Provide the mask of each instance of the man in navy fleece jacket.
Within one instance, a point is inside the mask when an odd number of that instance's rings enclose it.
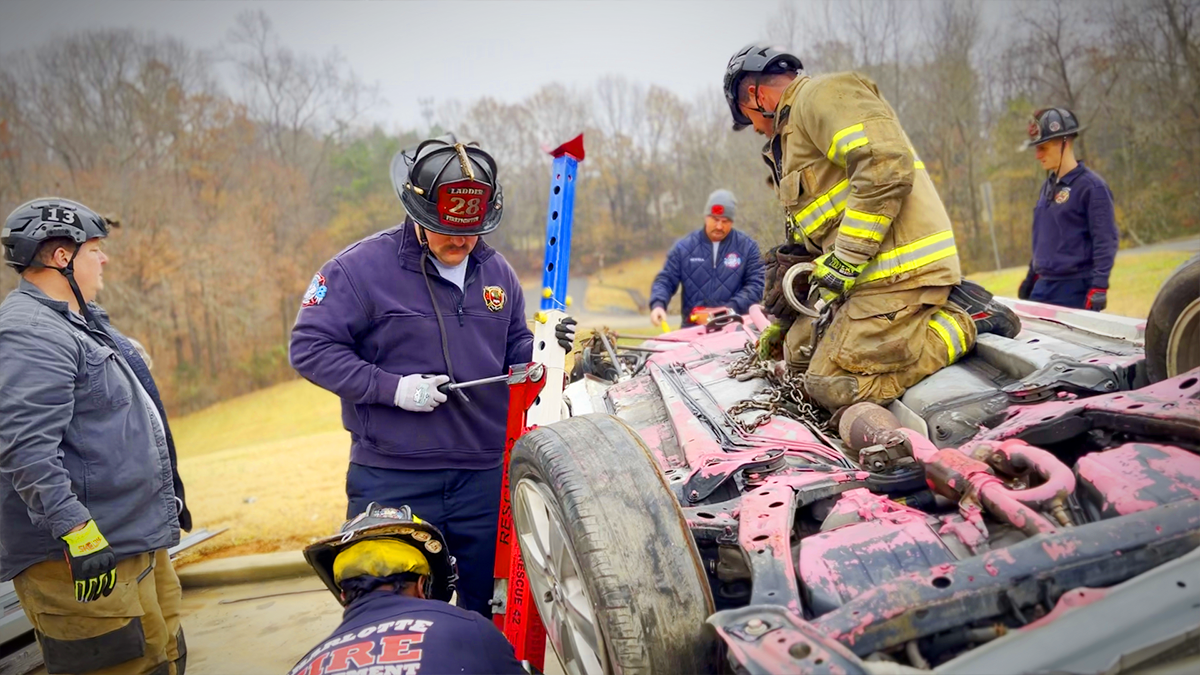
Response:
[[[651,321],[657,327],[666,320],[666,308],[679,285],[683,285],[682,308],[682,326],[693,326],[692,313],[697,306],[713,308],[727,307],[739,314],[745,314],[751,305],[761,302],[764,290],[765,268],[756,242],[750,237],[732,228],[737,206],[735,196],[727,190],[717,190],[710,195],[705,208],[705,227],[678,240],[669,252],[664,266],[654,280],[650,297]]]

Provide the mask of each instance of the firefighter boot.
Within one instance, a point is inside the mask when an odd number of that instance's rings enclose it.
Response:
[[[954,286],[949,296],[949,301],[961,308],[973,318],[978,333],[990,333],[1009,338],[1015,337],[1021,330],[1020,320],[1010,308],[995,300],[993,294],[977,283],[963,278],[959,285]]]

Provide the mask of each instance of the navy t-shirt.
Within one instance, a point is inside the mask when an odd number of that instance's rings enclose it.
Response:
[[[497,674],[522,674],[526,672],[515,658],[513,648],[494,625],[480,615],[440,601],[419,599],[383,591],[375,591],[358,599],[345,609],[342,623],[329,638],[311,651],[292,668],[290,675],[434,675],[453,673],[486,675]]]

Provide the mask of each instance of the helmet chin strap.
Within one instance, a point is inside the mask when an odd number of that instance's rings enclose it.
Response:
[[[456,382],[451,358],[448,345],[448,337],[444,322],[428,272],[427,261],[431,253],[428,244],[423,235],[423,228],[413,219],[416,235],[422,247],[422,251],[419,263],[421,270],[430,298],[434,313],[438,326],[442,352],[447,369],[447,374],[450,378],[450,382]],[[470,402],[470,399],[462,389],[454,389],[455,393],[465,402]]]
[[[755,89],[755,98],[756,112],[766,119],[771,120],[775,119],[775,111],[768,111],[763,108],[759,96],[761,88],[761,79],[757,76],[754,83]]]
[[[1061,168],[1065,151],[1066,141],[1066,137],[1060,138],[1060,155],[1057,166],[1055,171],[1056,183],[1061,179]]]
[[[38,262],[34,262],[31,266],[57,270],[66,279],[79,308],[79,312],[90,328],[98,331],[102,330],[99,324],[84,298],[75,278],[74,262],[83,245],[77,243],[71,256],[64,267],[55,267]]]

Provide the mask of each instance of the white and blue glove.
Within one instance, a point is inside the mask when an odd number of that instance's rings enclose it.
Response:
[[[425,375],[414,374],[401,377],[394,399],[394,406],[412,412],[429,412],[447,400],[447,395],[437,390],[439,386],[450,381],[449,375]]]

